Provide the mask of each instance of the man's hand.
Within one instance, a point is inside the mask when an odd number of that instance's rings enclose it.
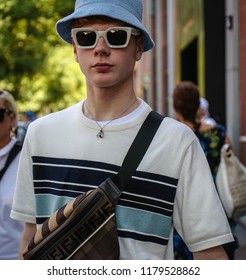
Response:
[[[22,260],[23,258],[23,253],[27,246],[31,240],[36,231],[36,224],[29,223],[25,223],[25,224],[21,239],[19,253],[19,259]]]

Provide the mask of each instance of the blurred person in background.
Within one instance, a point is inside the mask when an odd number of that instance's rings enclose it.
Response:
[[[17,122],[17,110],[14,98],[9,92],[0,90],[0,95],[0,260],[6,260],[17,259],[21,234],[23,230],[23,223],[10,218],[10,213],[12,206],[13,194],[15,189],[17,169],[19,161],[21,147],[18,143],[14,133]]]
[[[177,84],[173,92],[173,105],[176,115],[177,120],[187,125],[197,136],[208,161],[213,178],[215,182],[220,160],[220,153],[222,146],[226,143],[232,146],[231,141],[227,134],[224,126],[215,122],[212,118],[205,121],[209,116],[208,107],[208,103],[205,99],[201,99],[198,87],[193,83],[189,81],[184,81]],[[174,237],[174,241],[175,255],[176,259],[192,259],[192,254],[191,254],[179,235],[176,230]],[[223,245],[228,255],[229,259],[234,259],[234,253],[238,246],[236,241]],[[229,220],[233,232],[236,223],[233,220]]]
[[[201,97],[200,98],[200,105],[197,112],[197,116],[201,121],[201,128],[207,126],[216,126],[216,121],[212,118],[210,116],[209,107],[209,103],[205,98]]]
[[[36,117],[34,113],[30,110],[23,112],[23,116],[22,120],[17,123],[16,133],[16,137],[19,143],[23,144],[28,127],[30,123],[36,119]]]

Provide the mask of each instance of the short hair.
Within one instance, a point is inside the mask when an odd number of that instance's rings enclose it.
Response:
[[[193,123],[193,124],[197,124],[197,120],[196,115],[200,105],[200,95],[198,87],[192,82],[188,81],[183,81],[176,85],[173,92],[173,106],[176,111],[182,115],[184,119]]]
[[[1,99],[5,107],[10,113],[15,115],[16,117],[16,119],[15,128],[17,124],[17,119],[18,113],[16,103],[14,98],[12,94],[7,91],[3,90],[0,90],[0,101]]]

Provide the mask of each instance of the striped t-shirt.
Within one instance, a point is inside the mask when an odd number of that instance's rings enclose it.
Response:
[[[170,118],[165,118],[142,161],[119,200],[116,207],[116,217],[120,247],[120,259],[159,259],[172,258],[166,254],[171,229],[173,223],[192,251],[197,251],[222,244],[233,240],[227,220],[215,190],[210,171],[205,156],[195,135],[190,129]],[[36,120],[29,127],[22,153],[18,175],[18,182],[11,217],[28,222],[40,224],[60,207],[79,194],[96,187],[103,181],[117,173],[126,154],[128,149],[151,108],[145,103],[140,113],[120,122],[112,122],[104,128],[104,139],[96,138],[99,128],[95,122],[85,117],[82,112],[82,101],[72,107]]]

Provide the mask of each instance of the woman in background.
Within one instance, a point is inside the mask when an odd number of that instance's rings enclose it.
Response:
[[[215,122],[213,123],[204,123],[202,118],[200,116],[200,95],[198,87],[193,83],[189,81],[184,81],[176,85],[173,94],[173,105],[176,115],[176,119],[190,127],[198,138],[208,161],[214,181],[215,182],[217,172],[220,161],[220,153],[222,146],[226,143],[231,146],[231,142],[226,133],[226,130],[224,126]],[[175,230],[174,240],[175,259],[192,259],[192,255],[177,232]],[[225,244],[224,247],[228,255],[229,259],[234,259],[234,253],[237,248],[237,242]],[[233,220],[229,220],[232,230],[234,229],[235,223]]]
[[[23,223],[10,218],[10,213],[12,206],[13,195],[15,187],[17,170],[20,153],[19,154],[20,148],[14,135],[17,119],[17,110],[14,98],[8,91],[0,91],[0,260],[12,260],[18,258],[19,245],[22,231],[23,231]],[[10,163],[6,169],[6,164],[9,160]],[[10,162],[10,154],[12,159]]]

